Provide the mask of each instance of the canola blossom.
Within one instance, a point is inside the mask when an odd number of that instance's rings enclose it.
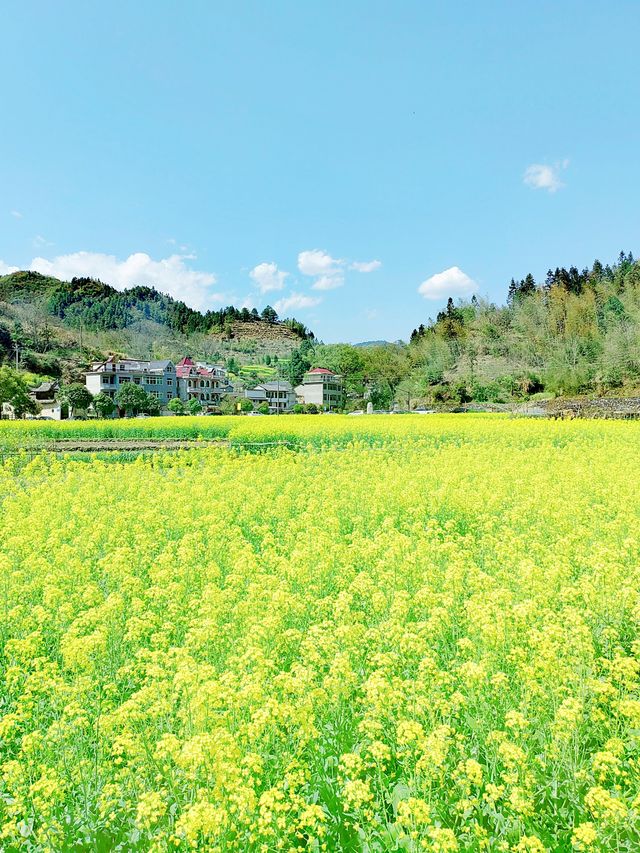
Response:
[[[7,455],[0,473],[0,850],[51,851],[457,851],[634,851],[640,849],[640,536],[640,431],[633,422],[542,422],[466,416],[382,418],[188,419],[246,442],[295,437],[297,447],[268,447],[256,453],[234,446],[142,455],[134,459]],[[18,423],[2,430],[5,437],[26,429]]]

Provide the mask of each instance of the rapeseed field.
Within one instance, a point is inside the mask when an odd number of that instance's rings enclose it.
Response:
[[[158,453],[131,460],[8,455],[0,471],[0,850],[49,851],[475,851],[637,851],[640,847],[640,490],[640,428],[621,422],[539,422],[467,415],[383,418],[185,419],[198,436],[208,423],[245,446]],[[296,443],[249,452],[249,443],[284,438]],[[20,424],[2,428],[5,444],[19,444]]]

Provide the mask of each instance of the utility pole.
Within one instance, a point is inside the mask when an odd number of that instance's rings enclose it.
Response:
[[[15,354],[15,358],[16,366],[15,365],[16,372],[19,368],[19,348],[18,343],[14,344]]]

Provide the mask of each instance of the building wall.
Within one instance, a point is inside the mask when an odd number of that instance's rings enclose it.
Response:
[[[296,391],[302,398],[305,404],[310,404],[312,403],[319,406],[323,406],[323,386],[321,382],[319,383],[315,383],[303,384],[297,387]]]
[[[226,378],[217,376],[209,377],[198,375],[183,377],[178,378],[178,391],[180,398],[183,402],[187,402],[192,399],[198,399],[203,406],[211,405],[217,405],[224,394],[228,393],[228,386],[226,382]]]
[[[307,378],[306,375],[301,385],[297,386],[295,390],[298,397],[306,404],[312,403],[325,409],[332,410],[339,408],[342,404],[343,388],[341,381],[334,376],[325,379],[322,375],[318,378]]]
[[[274,413],[281,412],[290,412],[296,400],[295,392],[282,390],[276,391],[267,390],[266,394],[269,405],[270,411]]]
[[[177,395],[177,379],[173,367],[153,370],[132,369],[118,363],[114,365],[116,369],[112,370],[110,366],[106,369],[87,373],[85,377],[85,384],[87,388],[94,396],[99,393],[105,393],[114,398],[120,387],[129,382],[140,385],[152,396],[156,397],[162,406],[166,407],[168,401]]]
[[[58,420],[62,420],[62,412],[60,403],[54,402],[55,403],[44,404],[40,404],[40,415]]]
[[[95,396],[103,390],[101,382],[101,375],[96,373],[87,373],[85,379],[85,384],[88,390],[91,394]]]

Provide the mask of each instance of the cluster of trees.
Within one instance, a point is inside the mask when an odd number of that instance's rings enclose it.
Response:
[[[94,396],[82,383],[72,383],[61,388],[59,395],[60,399],[68,406],[69,415],[83,414],[91,407],[99,417],[104,418],[112,416],[116,411],[124,415],[135,415],[140,414],[159,415],[161,409],[159,401],[151,395],[140,385],[131,382],[120,386],[113,399],[102,391]],[[187,411],[180,400],[174,400],[169,403],[180,403],[179,410],[175,412],[183,415]],[[197,411],[192,411],[190,406],[188,411],[195,414],[202,410],[198,402]]]
[[[192,399],[185,403],[178,398],[174,398],[169,401],[167,408],[175,415],[197,415],[202,413],[202,407],[200,403],[197,399]]]
[[[26,413],[37,414],[38,408],[36,404],[29,395],[29,387],[23,376],[17,371],[6,365],[0,366],[0,409],[3,403],[10,403],[13,407],[17,416],[20,417]]]
[[[627,253],[621,251],[617,261],[613,266],[608,264],[604,267],[599,260],[595,260],[591,268],[584,268],[580,271],[575,265],[568,268],[562,267],[548,270],[545,282],[541,285],[536,284],[534,276],[530,273],[520,282],[512,278],[508,290],[507,301],[510,306],[517,300],[533,295],[539,287],[548,292],[554,287],[558,287],[568,293],[580,295],[589,288],[597,288],[602,281],[614,282],[616,278],[623,279],[632,268],[635,262],[631,252]]]

